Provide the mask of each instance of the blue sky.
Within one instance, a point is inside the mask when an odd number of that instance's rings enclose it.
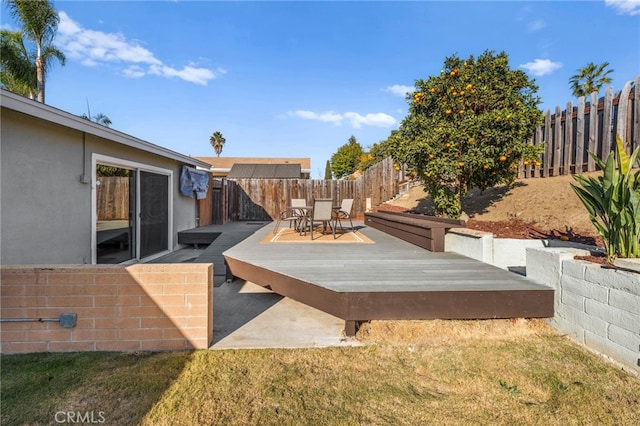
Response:
[[[640,74],[640,0],[547,1],[343,2],[86,1],[54,1],[61,20],[54,44],[66,54],[67,66],[54,65],[47,78],[46,103],[77,115],[87,112],[87,99],[92,115],[103,113],[113,121],[112,128],[187,155],[215,156],[208,139],[217,130],[227,139],[221,156],[311,157],[312,177],[324,177],[325,162],[353,135],[365,149],[389,136],[407,114],[406,92],[412,90],[415,80],[438,74],[447,55],[478,56],[485,50],[504,51],[509,55],[511,67],[524,70],[538,83],[543,111],[572,100],[568,80],[580,68],[591,62],[609,62],[615,91]],[[18,29],[2,2],[1,28]]]

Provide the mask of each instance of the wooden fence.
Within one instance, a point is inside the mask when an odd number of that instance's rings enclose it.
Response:
[[[124,177],[104,176],[98,178],[99,185],[96,186],[96,199],[98,216],[98,220],[127,220],[129,217],[129,177]]]
[[[403,168],[396,170],[392,159],[388,158],[368,169],[362,176],[352,180],[285,179],[212,179],[210,197],[200,203],[210,203],[213,207],[213,223],[224,223],[241,220],[273,220],[289,205],[292,198],[305,198],[309,204],[316,198],[332,198],[338,205],[343,198],[354,198],[353,215],[365,213],[368,207],[375,206],[392,198],[398,193],[406,172]],[[207,220],[201,217],[201,223]],[[205,211],[206,207],[200,210]]]
[[[568,101],[565,111],[557,106],[554,114],[547,110],[543,125],[537,128],[531,139],[532,143],[545,145],[540,166],[520,164],[518,178],[557,176],[596,170],[595,162],[587,153],[594,152],[604,161],[611,150],[615,150],[615,135],[619,135],[628,153],[640,145],[640,75],[633,82],[629,81],[614,97],[613,88],[607,88],[603,98],[598,99],[597,93],[591,94],[588,99],[581,97],[575,107]],[[305,198],[309,204],[315,198],[331,198],[338,204],[342,198],[354,198],[353,213],[357,215],[393,198],[406,180],[406,170],[404,166],[396,170],[392,159],[388,158],[368,169],[362,176],[352,180],[267,179],[211,179],[209,196],[205,199],[197,201],[199,221],[199,226],[215,223],[219,224],[239,220],[272,220],[287,207],[292,198]],[[128,178],[102,178],[97,193],[99,220],[115,220],[128,218]]]
[[[630,81],[626,83],[622,90],[614,95],[612,86],[607,88],[603,98],[598,99],[598,93],[592,93],[588,98],[580,96],[576,107],[569,100],[564,111],[557,105],[554,115],[548,110],[545,115],[544,124],[537,128],[531,140],[536,145],[545,144],[540,166],[520,164],[518,178],[543,177],[571,174],[597,170],[595,162],[587,152],[591,152],[604,160],[612,150],[616,150],[615,136],[620,135],[627,152],[631,153],[640,143],[640,76],[636,76],[635,82]]]

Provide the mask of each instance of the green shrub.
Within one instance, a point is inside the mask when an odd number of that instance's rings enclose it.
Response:
[[[632,172],[632,167],[636,162],[640,148],[636,148],[630,157],[626,153],[619,135],[616,139],[617,145],[617,153],[611,151],[605,163],[592,153],[589,153],[603,173],[598,179],[575,174],[574,178],[582,187],[571,185],[578,196],[589,212],[590,218],[603,240],[608,259],[612,262],[616,257],[629,258],[640,258],[639,240],[640,236],[640,171]]]

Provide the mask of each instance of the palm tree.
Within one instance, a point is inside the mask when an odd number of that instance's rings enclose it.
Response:
[[[109,117],[102,113],[99,113],[94,116],[90,116],[86,114],[82,114],[81,117],[85,119],[102,125],[108,127],[112,124],[112,122],[109,118]]]
[[[225,139],[219,131],[217,131],[213,133],[213,134],[210,138],[210,143],[214,149],[214,150],[219,158],[222,151],[224,145],[226,141]]]
[[[35,42],[36,46],[35,62],[37,89],[37,100],[43,104],[45,101],[45,80],[47,68],[51,58],[55,57],[64,65],[64,55],[51,44],[56,33],[59,21],[59,17],[57,12],[53,7],[49,0],[6,0],[8,8],[13,18],[19,19],[22,23],[22,34],[27,38]]]
[[[22,96],[34,99],[37,89],[37,85],[35,65],[35,60],[25,47],[23,38],[21,32],[13,32],[6,30],[0,30],[0,83],[8,90]]]
[[[573,95],[577,97],[585,96],[594,92],[598,92],[603,85],[611,83],[611,78],[607,75],[614,71],[610,69],[606,70],[604,69],[609,66],[608,62],[597,65],[592,62],[582,68],[578,69],[578,73],[572,76],[569,80],[572,90]]]
[[[87,120],[92,121],[98,124],[100,124],[106,127],[109,127],[112,123],[108,116],[102,113],[99,113],[94,116],[91,116],[89,103],[87,97],[87,113],[85,114],[83,113],[80,117]]]

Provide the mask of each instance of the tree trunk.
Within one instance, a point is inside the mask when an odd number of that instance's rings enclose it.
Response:
[[[41,47],[39,43],[37,46],[36,68],[37,80],[37,91],[38,89],[37,98],[37,102],[45,103],[45,86],[44,67],[43,60],[41,54]]]

